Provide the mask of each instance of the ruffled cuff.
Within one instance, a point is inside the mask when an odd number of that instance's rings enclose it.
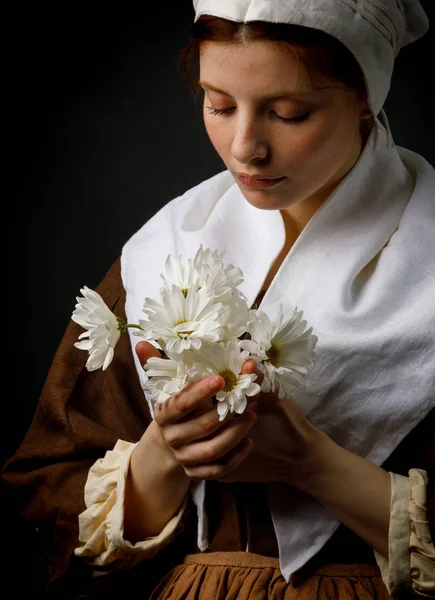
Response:
[[[391,494],[389,536],[389,555],[388,559],[374,551],[375,557],[381,572],[383,580],[390,594],[396,594],[405,589],[412,589],[413,593],[425,597],[435,597],[435,553],[433,541],[430,534],[427,516],[427,505],[426,492],[428,480],[426,471],[419,469],[411,469],[408,474],[409,478],[391,472]]]
[[[435,598],[435,553],[434,542],[431,537],[427,512],[427,493],[428,477],[426,471],[419,469],[412,469],[409,471],[411,494],[409,506],[410,522],[410,560],[412,587],[414,592],[422,596]]]
[[[125,569],[153,556],[170,542],[182,528],[187,502],[186,498],[177,513],[167,524],[158,536],[150,537],[134,544],[124,538],[124,505],[126,480],[130,463],[130,458],[136,444],[118,440],[113,450],[108,452],[91,467],[85,487],[85,498],[86,510],[79,515],[79,545],[75,550],[75,555],[85,559],[89,564],[97,567],[110,565],[112,569]]]

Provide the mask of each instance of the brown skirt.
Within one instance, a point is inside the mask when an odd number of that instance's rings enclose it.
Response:
[[[328,564],[313,570],[311,574],[296,586],[286,582],[280,572],[278,559],[242,552],[212,552],[212,553],[188,555],[182,564],[171,570],[152,593],[150,600],[303,600],[392,600],[381,578],[379,568],[375,565],[346,565]]]

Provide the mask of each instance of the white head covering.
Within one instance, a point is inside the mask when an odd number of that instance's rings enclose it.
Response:
[[[351,51],[361,67],[367,88],[369,106],[375,116],[380,112],[389,92],[394,60],[402,47],[418,39],[428,31],[429,23],[426,15],[418,0],[193,0],[195,11],[195,21],[202,15],[212,15],[238,22],[264,21],[275,23],[287,23],[321,30],[337,39]]]

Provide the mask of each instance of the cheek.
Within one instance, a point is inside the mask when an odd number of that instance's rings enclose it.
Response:
[[[293,130],[289,135],[283,136],[276,146],[283,161],[291,164],[291,166],[304,172],[318,169],[318,163],[322,163],[328,158],[328,154],[330,150],[328,142],[328,136],[315,125],[309,128],[305,127],[298,131]]]
[[[218,153],[221,154],[225,152],[230,145],[230,139],[222,125],[217,123],[217,119],[213,118],[209,115],[204,115],[204,123],[207,133],[212,144]]]
[[[310,127],[301,128],[300,132],[295,132],[287,146],[287,150],[288,156],[293,156],[294,160],[294,165],[302,165],[305,171],[309,170],[315,173],[323,170],[329,165],[335,161],[338,155],[342,153],[344,146],[345,137],[341,129],[336,127],[333,128],[326,124],[313,123]]]

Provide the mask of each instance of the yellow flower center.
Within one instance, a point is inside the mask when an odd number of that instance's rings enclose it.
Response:
[[[234,372],[229,369],[226,369],[218,374],[224,378],[225,384],[223,391],[228,392],[230,391],[236,386],[238,379]]]
[[[280,351],[278,347],[272,343],[271,347],[270,348],[266,353],[269,361],[274,367],[278,361],[280,355]]]
[[[188,288],[184,288],[181,290],[184,297],[186,298],[188,293]]]

